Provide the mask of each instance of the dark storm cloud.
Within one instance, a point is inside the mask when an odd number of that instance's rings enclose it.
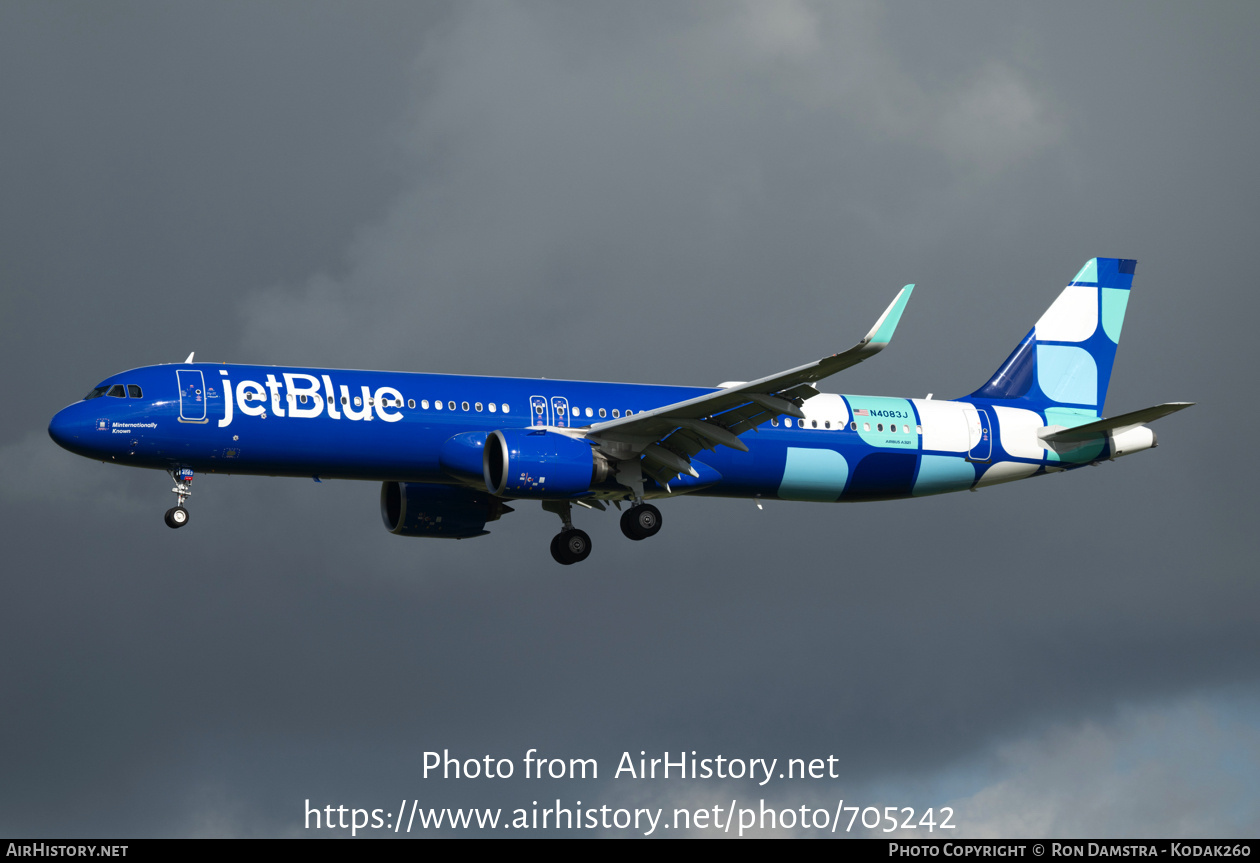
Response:
[[[1249,6],[1201,16],[1136,6],[896,8],[781,3],[740,6],[367,6],[4,6],[1,103],[16,132],[3,137],[4,348],[12,413],[0,454],[6,545],[4,762],[19,781],[0,790],[0,831],[11,834],[296,833],[304,798],[381,805],[425,793],[438,805],[519,805],[531,796],[706,801],[707,788],[581,784],[426,785],[418,779],[420,753],[431,748],[521,758],[527,748],[614,765],[622,749],[840,756],[848,789],[965,808],[976,832],[1145,832],[1167,798],[1100,824],[1078,816],[1070,789],[1087,774],[1103,788],[1125,788],[1122,761],[1189,728],[1212,754],[1251,746],[1257,654],[1248,453],[1236,437],[1257,420],[1245,387],[1256,362],[1247,242],[1257,229],[1248,148],[1257,119],[1240,109],[1258,85]],[[1112,413],[1179,398],[1201,406],[1161,422],[1159,450],[1092,470],[936,499],[846,507],[678,499],[652,543],[625,543],[610,516],[579,515],[597,545],[586,566],[559,570],[545,556],[556,519],[525,505],[476,542],[401,541],[379,530],[375,485],[201,477],[187,531],[162,527],[166,477],[89,463],[54,448],[41,431],[53,411],[114,370],[198,353],[205,359],[707,384],[765,374],[850,345],[904,282],[921,283],[891,349],[825,388],[951,398],[984,380],[1088,256],[1127,255],[1140,261],[1108,405]],[[1244,720],[1195,730],[1196,698],[1241,689]],[[1242,831],[1252,821],[1211,819],[1209,794],[1180,832]],[[1194,755],[1149,762],[1175,782],[1212,780],[1185,767]]]
[[[320,273],[303,285],[267,291],[246,306],[249,353],[262,357],[281,350],[348,361],[455,363],[448,345],[502,342],[522,366],[545,358],[559,370],[582,360],[609,375],[626,375],[625,362],[604,348],[611,334],[628,346],[689,345],[698,330],[762,341],[775,332],[786,363],[800,356],[783,335],[807,337],[811,354],[861,333],[835,332],[856,298],[864,299],[863,319],[881,311],[902,275],[849,255],[855,239],[882,235],[891,212],[915,216],[919,197],[889,190],[889,207],[869,209],[879,152],[890,147],[911,162],[925,182],[936,170],[981,187],[1021,160],[1037,157],[1060,137],[1060,123],[1027,79],[999,59],[973,64],[948,80],[922,81],[886,49],[874,9],[755,4],[732,11],[669,12],[656,27],[621,27],[587,11],[533,7],[474,7],[425,45],[416,74],[420,108],[410,136],[421,172],[382,218],[357,236],[343,277]],[[738,350],[695,369],[687,353],[652,350],[637,374],[659,368],[698,382],[730,375]],[[799,327],[800,310],[766,298],[783,290],[818,312],[817,329]],[[896,239],[914,244],[940,231],[929,222]],[[489,353],[475,371],[498,371],[500,359]],[[759,317],[767,332],[748,326]]]

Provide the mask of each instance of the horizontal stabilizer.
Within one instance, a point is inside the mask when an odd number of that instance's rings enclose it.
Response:
[[[1163,404],[1069,428],[1053,426],[1038,432],[1038,437],[1044,442],[1069,442],[1086,440],[1105,432],[1120,433],[1192,406],[1195,403],[1180,402]]]

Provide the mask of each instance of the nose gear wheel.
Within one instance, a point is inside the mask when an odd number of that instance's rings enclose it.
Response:
[[[179,528],[188,523],[190,515],[187,509],[181,506],[170,508],[165,514],[164,519],[168,527],[175,528]]]

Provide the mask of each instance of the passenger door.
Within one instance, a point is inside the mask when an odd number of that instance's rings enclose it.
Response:
[[[971,447],[967,457],[969,461],[978,462],[990,462],[992,451],[992,435],[989,415],[986,410],[968,407],[965,412],[968,424],[969,439]]]
[[[199,370],[177,370],[177,377],[180,400],[180,413],[179,418],[180,422],[201,423],[207,422],[206,398],[203,373]]]

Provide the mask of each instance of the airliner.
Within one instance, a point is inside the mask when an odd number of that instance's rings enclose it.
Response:
[[[152,365],[113,375],[55,415],[48,428],[53,441],[71,452],[104,462],[167,471],[178,503],[164,515],[172,529],[188,525],[191,483],[198,472],[381,481],[380,510],[386,530],[401,536],[463,539],[487,535],[486,526],[528,500],[561,518],[562,530],[550,541],[552,558],[565,566],[588,558],[592,540],[573,523],[574,506],[587,510],[619,509],[621,530],[629,540],[645,540],[661,530],[662,516],[654,502],[682,495],[792,501],[883,501],[963,491],[1102,463],[1157,446],[1149,423],[1193,404],[1167,403],[1106,418],[1101,415],[1133,279],[1135,260],[1098,257],[1087,262],[988,381],[970,395],[948,400],[821,393],[814,384],[881,352],[889,343],[915,286],[905,285],[865,337],[848,350],[761,379],[702,388],[601,382],[196,363]]]

